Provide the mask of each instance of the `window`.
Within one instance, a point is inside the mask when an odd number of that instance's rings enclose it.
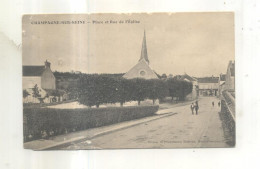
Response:
[[[143,70],[141,72],[140,70],[140,75],[143,76],[147,73]]]

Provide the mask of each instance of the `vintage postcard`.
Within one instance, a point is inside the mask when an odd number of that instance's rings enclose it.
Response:
[[[160,13],[104,14],[66,14],[24,15],[22,21],[22,50],[23,72],[22,76],[23,102],[23,124],[24,148],[36,150],[67,150],[90,149],[130,149],[154,148],[158,149],[169,148],[223,148],[234,147],[236,142],[235,83],[235,51],[234,12],[188,12],[186,13]]]

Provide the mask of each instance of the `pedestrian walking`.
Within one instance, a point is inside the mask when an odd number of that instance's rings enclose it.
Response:
[[[214,101],[212,101],[212,107],[214,107]]]
[[[194,104],[192,103],[190,107],[192,112],[192,115],[194,115]]]
[[[220,100],[218,103],[218,107],[220,107]]]
[[[196,115],[198,115],[198,111],[199,107],[198,102],[197,100],[195,103],[194,109],[195,107]]]

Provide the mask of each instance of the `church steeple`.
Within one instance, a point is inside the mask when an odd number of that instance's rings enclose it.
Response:
[[[144,34],[142,46],[141,52],[141,56],[139,60],[140,62],[143,58],[149,65],[149,61],[147,52],[146,39],[146,34],[144,29]]]

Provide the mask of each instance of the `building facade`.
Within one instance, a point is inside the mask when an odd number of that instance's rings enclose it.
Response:
[[[197,99],[199,95],[198,80],[195,78],[190,76],[185,73],[185,74],[180,76],[180,80],[184,80],[192,83],[193,86],[192,91],[191,93],[186,96],[186,100],[193,100]]]
[[[225,74],[220,74],[219,79],[219,94],[220,96],[225,89],[226,74],[225,76]]]
[[[227,71],[226,74],[225,89],[226,90],[233,90],[234,92],[235,88],[235,61],[230,61],[228,65]]]
[[[210,77],[207,77],[197,78],[198,80],[199,92],[199,96],[218,96],[219,92],[218,93],[219,87],[219,77],[215,77],[214,76]]]

